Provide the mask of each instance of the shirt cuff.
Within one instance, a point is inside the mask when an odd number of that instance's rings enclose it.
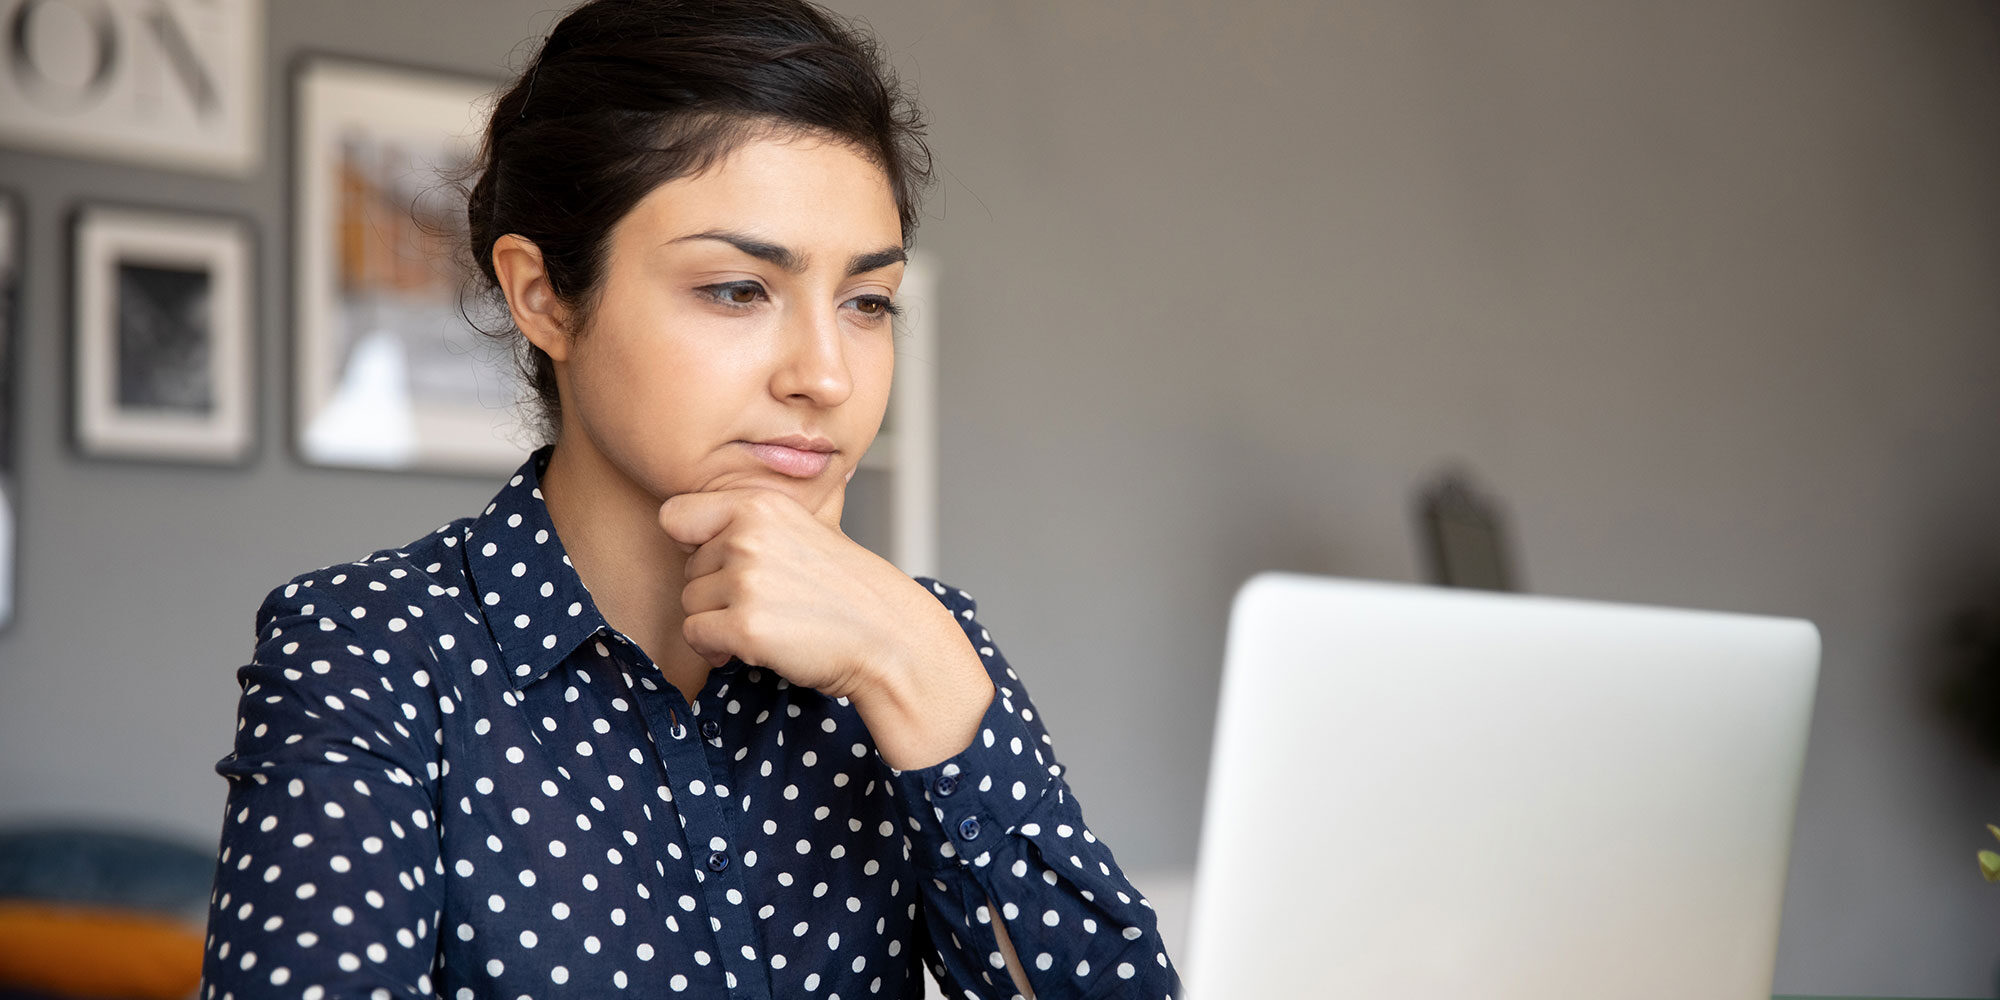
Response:
[[[1006,687],[997,688],[971,744],[948,759],[926,768],[891,772],[921,837],[915,852],[917,862],[931,869],[985,863],[985,856],[1004,838],[1010,836],[1047,798],[1058,795],[1059,780],[1022,713],[1033,709],[1017,708]]]

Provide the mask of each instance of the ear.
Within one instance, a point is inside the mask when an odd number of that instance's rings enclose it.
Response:
[[[529,341],[556,362],[566,361],[571,339],[567,323],[567,313],[549,283],[540,250],[533,242],[513,233],[498,237],[491,252],[494,271],[515,325]]]

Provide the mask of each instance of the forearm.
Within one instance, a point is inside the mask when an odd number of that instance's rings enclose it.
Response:
[[[924,881],[933,919],[933,937],[941,947],[958,940],[960,956],[945,959],[959,990],[997,983],[1004,967],[1024,994],[1047,1000],[1103,996],[1173,996],[1180,983],[1165,953],[1154,910],[1113,861],[1110,851],[1083,826],[1072,810],[1043,810],[1003,838],[995,837],[991,849],[935,871]],[[960,909],[967,900],[979,901],[969,911]]]
[[[884,762],[898,770],[914,770],[932,766],[965,749],[972,742],[995,695],[994,685],[974,652],[947,615],[942,642],[934,634],[884,656],[867,675],[872,679],[849,699],[869,731]]]
[[[986,633],[968,614],[973,605],[961,595],[939,595],[962,618],[965,635],[995,691],[969,742],[929,768],[899,771],[896,784],[916,824],[914,862],[922,866],[929,930],[951,992],[1006,998],[1005,986],[1045,1000],[1091,996],[1172,996],[1180,985],[1161,943],[1155,913],[1118,867],[1108,847],[1091,833],[1054,757],[1047,734],[1019,682]]]
[[[1006,929],[1004,921],[996,921],[993,926],[998,950],[1002,957],[1008,973],[1022,996],[1029,1000],[1037,999],[1016,950]],[[989,898],[988,904],[989,910],[996,909]]]

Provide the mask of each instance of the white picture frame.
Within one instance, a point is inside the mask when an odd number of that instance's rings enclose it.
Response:
[[[92,0],[88,3],[41,0],[0,0],[0,23],[8,42],[0,47],[0,143],[64,154],[246,178],[260,167],[263,145],[265,30],[265,0]]]
[[[247,461],[254,446],[253,256],[250,224],[226,216],[107,206],[85,206],[72,220],[73,424],[76,447],[88,456],[235,465]]]
[[[294,446],[301,460],[313,465],[487,475],[514,470],[530,450],[515,404],[519,389],[508,352],[465,320],[461,297],[470,276],[453,243],[464,232],[464,203],[459,174],[476,153],[496,82],[481,78],[331,57],[308,57],[295,68],[294,244]]]

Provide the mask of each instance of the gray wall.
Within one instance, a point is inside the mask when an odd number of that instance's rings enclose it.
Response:
[[[2000,19],[1991,5],[1935,2],[1463,3],[989,3],[964,0],[855,0],[931,107],[943,180],[920,238],[945,261],[942,395],[944,570],[981,599],[987,619],[1031,682],[1097,826],[1136,870],[1191,865],[1227,601],[1236,582],[1265,567],[1409,580],[1418,574],[1408,494],[1442,460],[1465,460],[1507,500],[1528,585],[1548,593],[1810,616],[1828,643],[1790,884],[1777,983],[1782,992],[1993,996],[2000,892],[1979,882],[1969,859],[2000,809],[1997,777],[1936,714],[1933,692],[1949,612],[2000,600],[2000,334]],[[260,595],[294,572],[403,540],[482,503],[493,483],[304,469],[283,447],[286,228],[282,98],[272,101],[267,168],[245,185],[0,151],[0,182],[27,195],[29,215],[18,461],[25,483],[18,624],[0,638],[0,820],[98,816],[212,839],[224,789],[207,768],[229,746],[236,666]],[[224,472],[80,460],[63,443],[63,215],[78,198],[138,199],[251,214],[263,239],[264,441],[252,468]],[[271,79],[305,47],[498,73],[549,16],[540,0],[273,2]]]

